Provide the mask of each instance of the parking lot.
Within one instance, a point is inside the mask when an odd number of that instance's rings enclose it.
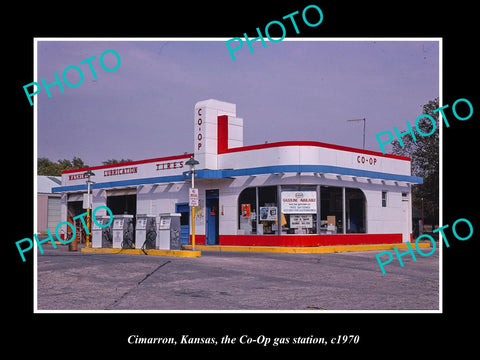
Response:
[[[60,246],[56,249],[45,245],[45,253],[37,257],[37,292],[38,310],[300,310],[313,311],[336,310],[439,310],[439,261],[438,250],[429,257],[418,257],[416,262],[408,255],[402,257],[404,268],[395,260],[385,266],[386,274],[382,274],[375,257],[378,251],[306,254],[203,251],[201,257],[195,258],[117,254],[96,254],[68,251],[68,246]]]

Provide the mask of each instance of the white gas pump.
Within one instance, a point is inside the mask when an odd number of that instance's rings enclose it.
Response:
[[[113,226],[113,241],[112,248],[133,248],[134,237],[133,226],[133,215],[123,214],[125,215],[114,215]]]
[[[156,248],[164,250],[177,250],[181,249],[180,238],[180,220],[181,214],[177,213],[160,213],[160,220],[158,228],[159,236],[158,234]]]
[[[92,248],[101,248],[102,246],[102,232],[103,232],[102,228],[98,226],[95,222],[95,221],[92,221],[91,225],[92,235]],[[99,224],[103,225],[103,221],[102,217],[96,217],[96,220]]]
[[[102,248],[112,248],[113,238],[112,232],[113,224],[113,219],[109,219],[111,218],[109,216],[105,216],[104,219],[106,218],[104,225],[105,224],[111,224],[107,227],[105,227],[101,230],[103,230],[102,235]]]
[[[136,216],[135,239],[135,249],[155,249],[157,233],[156,230],[156,215],[138,214]]]
[[[111,240],[106,242],[104,238],[106,237],[106,233],[110,233],[111,223],[110,226],[102,226],[110,223],[110,216],[97,216],[96,218],[97,224],[95,221],[92,221],[92,248],[112,247]],[[98,226],[97,223],[99,224],[103,227]]]

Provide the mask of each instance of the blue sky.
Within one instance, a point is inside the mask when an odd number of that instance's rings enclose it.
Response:
[[[232,60],[224,41],[175,41],[166,38],[156,41],[118,41],[38,40],[38,83],[43,76],[48,84],[54,82],[54,71],[60,76],[67,66],[74,65],[83,69],[84,83],[74,88],[64,86],[63,94],[57,86],[50,87],[52,97],[48,98],[44,89],[35,98],[38,104],[38,130],[37,155],[51,160],[81,158],[90,166],[100,165],[103,160],[127,158],[138,160],[193,152],[193,110],[196,102],[212,98],[234,103],[237,107],[237,116],[244,118],[244,145],[278,141],[299,140],[317,141],[362,148],[362,123],[345,120],[366,117],[366,149],[380,151],[374,134],[394,128],[406,129],[406,121],[413,123],[422,112],[422,106],[439,95],[439,44],[435,39],[423,41],[381,41],[377,39],[350,41],[283,41],[276,43],[268,42],[265,49],[259,41],[253,43],[254,53],[250,53],[246,44],[236,54],[236,61]],[[99,63],[100,54],[107,49],[115,50],[121,57],[121,66],[114,72],[103,71]],[[79,62],[96,55],[92,62],[98,77],[94,79],[87,65]],[[116,61],[112,53],[104,57],[107,67],[115,67]],[[75,84],[79,78],[75,70],[69,70],[66,77]]]

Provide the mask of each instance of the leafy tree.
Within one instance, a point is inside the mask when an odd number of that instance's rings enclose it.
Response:
[[[85,164],[82,159],[75,157],[73,157],[72,161],[66,159],[60,160],[58,160],[58,164],[59,162],[61,169],[62,167],[62,171],[65,170],[75,169],[88,167],[89,166]]]
[[[45,157],[37,158],[37,175],[56,176],[61,176],[61,172],[65,170],[75,169],[88,167],[88,165],[84,163],[82,159],[77,157],[73,157],[72,161],[65,159],[59,160],[55,163]]]
[[[110,160],[103,161],[102,163],[103,165],[118,164],[116,163],[130,162],[133,160],[129,159],[123,159],[119,160],[113,159],[108,159]]]
[[[74,156],[72,160],[64,159],[59,160],[56,162],[54,162],[45,157],[37,158],[37,175],[56,176],[61,176],[61,172],[65,170],[77,169],[89,167],[81,158]],[[123,159],[119,160],[113,159],[110,159],[102,162],[102,164],[105,165],[121,163],[126,162],[131,162],[131,159]]]
[[[40,175],[59,176],[60,172],[58,164],[54,163],[47,158],[46,157],[42,157],[37,159],[37,174]]]
[[[418,124],[418,128],[423,134],[427,134],[434,130],[432,134],[428,136],[424,136],[420,134],[414,129],[416,140],[415,142],[411,136],[402,136],[403,148],[398,140],[392,141],[392,150],[393,154],[411,157],[411,170],[413,176],[418,176],[423,178],[423,184],[414,185],[412,189],[412,204],[414,209],[421,210],[423,197],[423,204],[425,223],[434,225],[438,224],[439,218],[439,116],[439,112],[432,112],[440,106],[438,97],[423,106],[423,114],[429,114],[435,121],[435,130],[431,121],[425,117],[420,120]]]

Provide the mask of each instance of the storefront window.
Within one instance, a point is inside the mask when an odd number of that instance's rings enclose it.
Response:
[[[293,186],[282,186],[281,197],[281,216],[282,234],[317,234],[317,197],[316,186],[297,185]]]
[[[366,233],[366,214],[365,210],[366,204],[365,197],[363,193],[360,189],[350,188],[345,188],[346,220],[346,233]]]
[[[268,187],[248,188],[244,189],[239,196],[238,201],[239,227],[239,232],[247,235],[252,234],[275,234],[278,230],[278,218],[277,195],[277,186],[266,186]]]
[[[238,201],[239,233],[244,234],[333,234],[356,233],[366,233],[366,199],[364,193],[359,189],[330,186],[304,185],[286,185],[282,186],[253,187],[244,189],[239,196]],[[277,199],[278,190],[281,198]],[[279,219],[281,223],[279,228]]]
[[[278,224],[277,191],[277,186],[268,186],[266,187],[258,187],[258,193],[259,215],[257,233],[260,234],[275,234],[278,229]]]
[[[321,234],[343,234],[343,190],[341,187],[321,186],[320,191],[321,207],[320,211],[321,217]]]
[[[239,196],[238,202],[239,216],[239,228],[240,232],[247,235],[256,234],[257,230],[256,207],[257,209],[256,200],[256,188],[245,188]]]

